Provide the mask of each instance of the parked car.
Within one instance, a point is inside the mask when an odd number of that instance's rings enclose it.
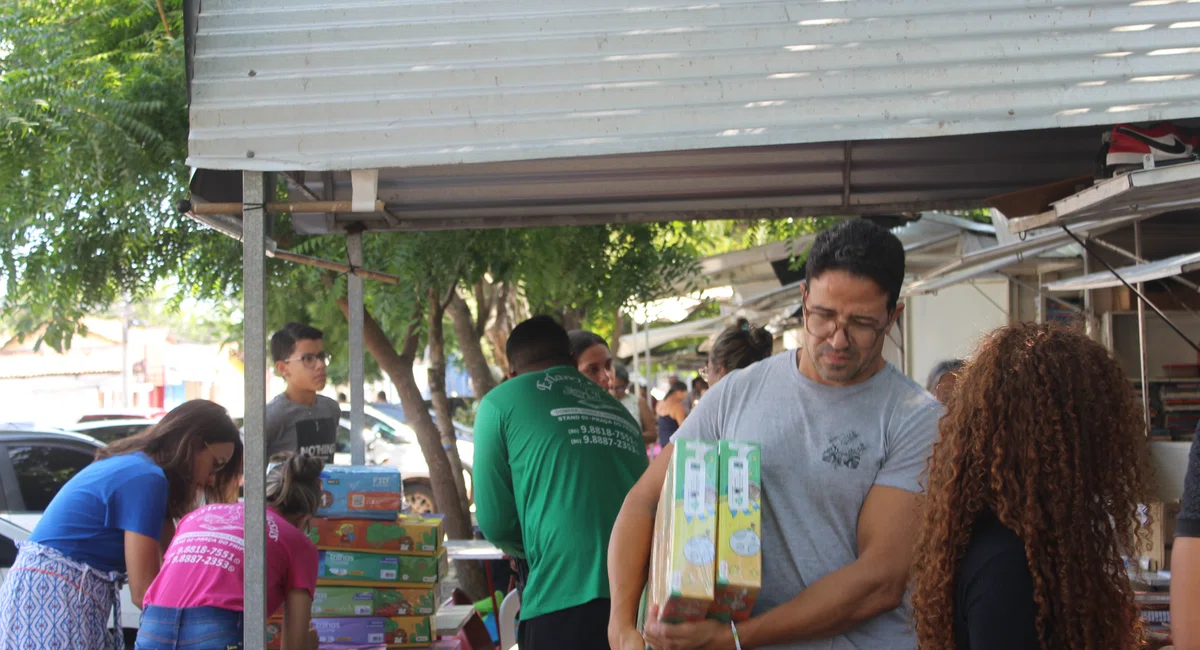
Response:
[[[17,551],[16,544],[26,540],[50,502],[65,483],[79,471],[91,463],[97,450],[103,447],[105,443],[88,436],[70,432],[20,429],[0,431],[0,584],[15,560]],[[122,588],[121,625],[125,635],[127,647],[131,648],[139,625],[140,610],[133,604],[128,586]]]
[[[95,420],[76,424],[66,427],[66,430],[90,436],[106,444],[137,434],[144,430],[158,421],[157,419],[111,419],[109,420]]]
[[[429,470],[415,432],[402,420],[394,415],[401,408],[397,405],[375,404],[365,404],[364,409],[364,439],[367,445],[367,462],[374,464],[388,464],[399,468],[402,476],[406,502],[415,512],[430,513],[437,512]],[[459,435],[457,445],[463,468],[468,494],[473,496],[472,474],[474,451],[474,442]],[[335,456],[335,462],[349,464],[350,426],[350,404],[342,404],[342,418],[339,424],[339,453],[345,456]]]
[[[166,415],[167,411],[160,408],[114,408],[112,409],[103,409],[85,414],[79,419],[79,423],[92,422],[106,420],[116,420],[139,419],[157,420]]]

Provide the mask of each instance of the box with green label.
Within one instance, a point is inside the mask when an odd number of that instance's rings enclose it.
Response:
[[[445,551],[435,556],[414,556],[346,551],[328,551],[319,551],[318,584],[355,586],[361,584],[372,586],[376,583],[437,584],[446,573],[448,566]]]
[[[736,441],[720,441],[719,446],[719,483],[717,512],[718,530],[716,555],[717,571],[713,608],[709,612],[710,616],[723,620],[745,621],[749,617],[762,584],[761,549],[761,449],[759,443]]]
[[[719,452],[716,444],[697,440],[682,440],[676,443],[660,496],[655,524],[649,585],[650,601],[659,606],[659,620],[677,622],[704,619],[714,600],[715,554],[717,527],[716,508]]]
[[[324,586],[318,586],[313,597],[312,616],[317,617],[340,617],[369,616],[390,617],[399,616],[434,615],[436,611],[436,587],[420,588],[380,588]]]

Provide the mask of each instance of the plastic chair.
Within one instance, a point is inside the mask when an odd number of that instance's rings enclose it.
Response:
[[[499,624],[499,630],[500,650],[510,650],[517,646],[517,618],[520,608],[520,597],[517,590],[513,588],[502,601],[498,618]]]

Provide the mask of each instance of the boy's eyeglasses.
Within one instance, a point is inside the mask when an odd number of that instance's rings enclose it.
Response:
[[[327,352],[321,352],[319,353],[311,353],[285,360],[284,363],[291,363],[299,361],[307,369],[315,369],[319,363],[327,366],[331,360],[331,355]]]

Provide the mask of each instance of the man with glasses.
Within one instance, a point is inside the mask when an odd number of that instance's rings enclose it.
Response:
[[[289,323],[272,336],[270,345],[276,371],[286,381],[287,389],[267,404],[265,434],[267,446],[266,458],[285,452],[306,453],[323,458],[328,464],[333,462],[337,444],[337,432],[341,409],[334,399],[317,394],[325,388],[327,365],[329,358],[323,347],[323,333],[314,327],[298,323]]]
[[[609,634],[613,650],[643,650],[647,641],[658,650],[690,649],[735,650],[742,648],[912,650],[916,642],[903,607],[921,490],[919,478],[935,437],[940,407],[929,394],[882,358],[882,346],[904,307],[897,303],[904,277],[904,249],[895,235],[867,220],[850,220],[819,234],[808,256],[803,297],[804,334],[802,350],[782,353],[733,373],[716,383],[672,439],[756,441],[762,445],[762,589],[750,620],[735,624],[710,621],[673,625],[651,620],[641,635],[634,623],[646,576],[656,506],[671,450],[666,448],[629,494],[612,533],[609,555],[612,607]]]

